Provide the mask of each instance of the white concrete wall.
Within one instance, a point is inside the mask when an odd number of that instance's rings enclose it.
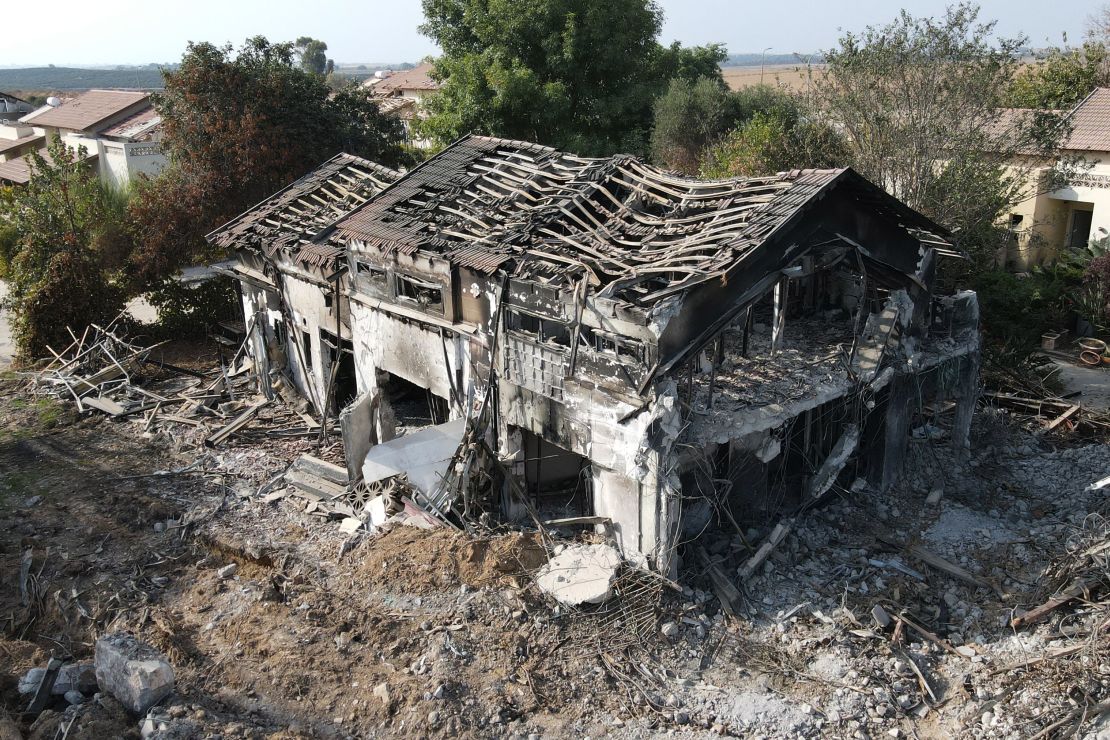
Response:
[[[445,330],[445,336],[441,337],[438,327],[398,317],[353,298],[351,302],[352,331],[359,392],[377,388],[376,371],[387,371],[416,385],[428,389],[436,395],[449,400],[453,396],[451,384],[461,376],[461,385],[457,385],[464,394],[471,387],[469,335],[459,334],[452,330]],[[444,368],[445,353],[450,364],[450,378]],[[452,408],[452,419],[459,415],[457,408]]]
[[[1110,234],[1110,159],[1106,153],[1084,152],[1084,156],[1095,163],[1092,169],[1079,175],[1069,186],[1052,192],[1048,197],[1057,200],[1093,204],[1093,213],[1090,237],[1096,238]],[[1062,225],[1064,239],[1069,238],[1071,221]],[[1106,233],[1099,233],[1100,227]]]

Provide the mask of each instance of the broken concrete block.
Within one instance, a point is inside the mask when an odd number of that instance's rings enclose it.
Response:
[[[22,677],[18,680],[18,693],[28,695],[36,692],[46,672],[45,668],[36,667],[31,669]]]
[[[561,603],[572,606],[588,603],[599,604],[611,597],[613,584],[622,561],[620,554],[613,546],[601,544],[578,544],[569,546],[553,558],[537,572],[535,582],[540,589]]]
[[[892,622],[890,617],[881,605],[877,604],[872,608],[871,615],[877,624],[884,629],[890,626]]]
[[[383,702],[382,703],[388,707],[391,702],[391,696],[387,682],[383,682],[374,687],[372,694]]]
[[[96,692],[98,687],[94,663],[68,663],[60,669],[52,690],[53,695],[63,696],[71,691],[77,691],[83,694],[90,695]]]
[[[936,506],[940,501],[943,494],[943,487],[934,487],[925,499],[925,504],[929,506]]]
[[[678,624],[672,621],[664,623],[661,628],[661,632],[665,637],[672,638],[677,636],[680,632],[680,628]]]
[[[349,535],[353,534],[363,527],[363,520],[353,517],[345,517],[340,524],[339,530],[342,534]]]
[[[97,639],[94,662],[96,678],[100,688],[110,693],[129,710],[140,715],[145,714],[148,709],[173,691],[174,685],[174,671],[165,656],[154,648],[125,633],[113,633]]]

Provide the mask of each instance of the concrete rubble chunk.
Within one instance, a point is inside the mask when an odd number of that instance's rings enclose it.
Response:
[[[622,561],[620,554],[613,546],[602,544],[577,544],[566,547],[537,572],[535,581],[540,590],[566,605],[575,606],[586,603],[601,604],[612,596],[612,587]]]
[[[143,715],[155,704],[174,690],[174,670],[164,655],[151,646],[125,633],[113,633],[99,638],[96,643],[94,660],[96,679],[101,689],[110,693],[125,707],[136,714]]]
[[[98,687],[94,663],[69,663],[61,668],[52,689],[54,695],[63,696],[71,691],[77,691],[83,694],[90,695],[96,692]]]
[[[35,693],[46,672],[45,668],[37,667],[29,670],[24,676],[19,679],[18,686],[18,693],[26,695]]]

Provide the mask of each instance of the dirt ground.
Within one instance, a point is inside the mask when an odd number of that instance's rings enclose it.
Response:
[[[184,435],[144,434],[142,422],[77,415],[70,405],[30,395],[20,377],[8,376],[0,385],[0,704],[31,738],[140,737],[140,722],[107,695],[68,710],[61,700],[37,718],[21,718],[17,679],[52,655],[89,659],[97,635],[128,629],[166,654],[177,672],[176,692],[152,711],[151,737],[180,738],[696,736],[803,737],[1106,737],[1110,727],[1096,709],[1110,699],[1110,640],[1103,639],[1110,614],[1101,585],[1033,628],[1012,629],[1009,618],[1042,602],[1077,572],[1097,578],[1103,561],[1079,556],[1108,535],[1106,492],[1084,490],[1110,472],[1110,447],[1029,434],[995,413],[980,415],[972,458],[958,459],[943,442],[943,430],[919,429],[911,445],[908,473],[896,492],[884,497],[849,489],[797,519],[793,532],[744,589],[743,611],[733,620],[722,614],[708,578],[688,559],[680,590],[632,569],[621,575],[612,603],[580,612],[546,602],[529,577],[547,558],[547,544],[537,534],[505,530],[478,537],[401,526],[349,540],[332,521],[307,513],[297,498],[259,495],[259,488],[312,443],[294,440],[205,451]],[[914,543],[966,570],[969,581],[930,567],[908,550]],[[876,605],[921,627],[881,628],[870,614]],[[222,579],[217,570],[234,562],[236,573]],[[193,347],[170,362],[201,354]]]
[[[805,90],[809,81],[808,73],[804,63],[785,65],[766,65],[761,72],[760,66],[731,67],[722,67],[722,74],[725,82],[733,91],[762,84],[780,86],[797,91]],[[822,76],[824,72],[822,65],[814,65],[813,74],[815,78]]]

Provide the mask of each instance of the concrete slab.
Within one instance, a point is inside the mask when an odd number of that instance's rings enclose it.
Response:
[[[535,580],[538,587],[561,603],[571,606],[587,603],[600,604],[612,596],[612,588],[622,561],[620,554],[613,546],[601,544],[579,544],[567,546],[537,572]]]
[[[372,447],[366,456],[362,469],[365,482],[371,483],[405,473],[410,484],[425,494],[430,494],[446,471],[449,463],[460,444],[465,427],[465,419],[459,419],[421,430]]]
[[[1110,370],[1105,366],[1098,368],[1080,366],[1058,359],[1052,360],[1059,370],[1057,376],[1062,384],[1064,393],[1081,392],[1080,396],[1070,399],[1086,408],[1097,411],[1110,411]]]

